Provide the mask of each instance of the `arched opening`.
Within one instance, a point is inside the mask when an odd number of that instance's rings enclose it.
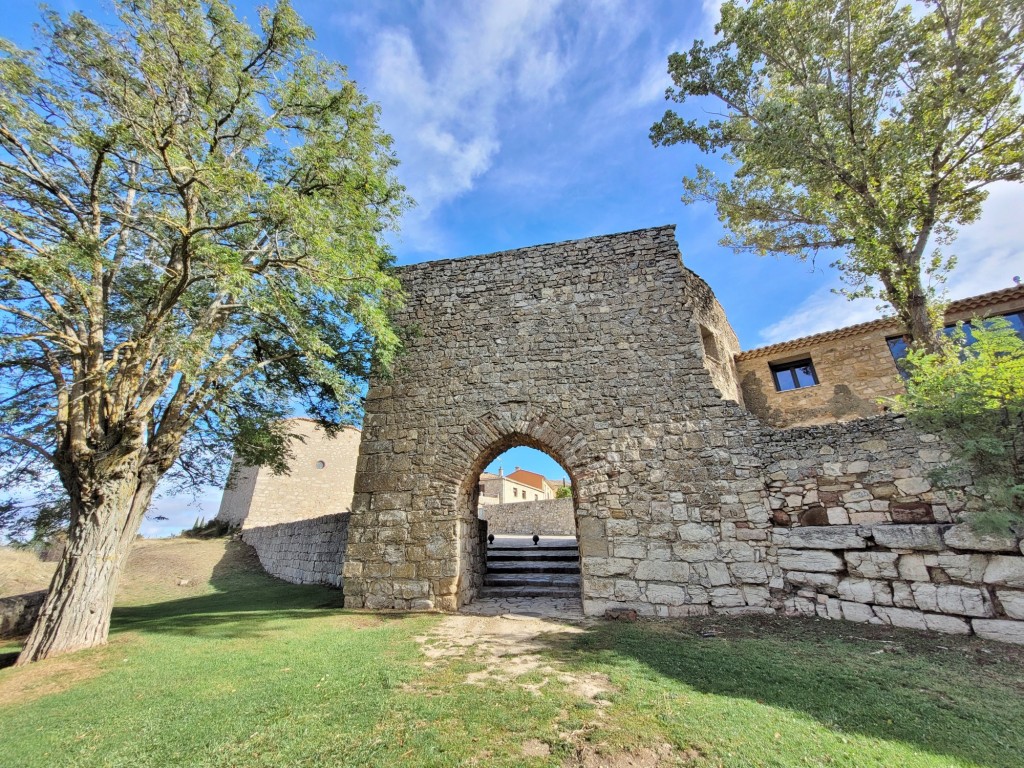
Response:
[[[553,451],[529,435],[517,433],[504,436],[481,453],[465,478],[460,495],[460,512],[464,534],[462,563],[463,583],[467,589],[459,604],[479,599],[505,600],[516,599],[578,600],[582,597],[577,515],[576,488],[570,469]]]

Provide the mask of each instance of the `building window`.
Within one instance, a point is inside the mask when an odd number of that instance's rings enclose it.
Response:
[[[812,386],[819,384],[811,358],[807,358],[790,362],[769,364],[777,391],[785,391]]]
[[[539,495],[535,494],[535,500],[539,500]]]
[[[904,364],[908,349],[907,336],[901,336],[886,337],[886,341],[901,377],[905,380],[909,378],[909,373]],[[1000,316],[1004,318],[1022,339],[1024,337],[1024,311],[1007,314]],[[963,343],[968,346],[975,341],[971,325],[965,322],[963,325],[964,335]],[[956,323],[951,323],[943,327],[943,333],[947,336],[951,336],[956,331]]]
[[[517,488],[513,488],[513,493],[514,497],[518,497],[518,490]]]
[[[325,462],[321,460],[316,462],[316,468],[319,469],[324,469],[326,465],[325,466]]]

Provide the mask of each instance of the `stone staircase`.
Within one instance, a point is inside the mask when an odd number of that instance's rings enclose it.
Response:
[[[542,540],[539,545],[503,542],[500,538],[488,546],[484,585],[479,596],[483,598],[517,598],[524,597],[579,598],[581,593],[579,552],[577,543],[571,539],[546,543]]]

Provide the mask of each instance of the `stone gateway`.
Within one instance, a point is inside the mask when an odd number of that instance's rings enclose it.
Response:
[[[851,413],[851,421],[785,429],[768,426],[745,407],[736,366],[738,341],[710,288],[682,263],[672,226],[424,264],[398,270],[408,301],[395,320],[407,343],[390,376],[373,378],[368,392],[341,572],[346,607],[454,611],[475,598],[483,582],[486,526],[477,515],[480,473],[496,456],[519,444],[540,449],[559,461],[571,479],[574,523],[579,545],[584,613],[626,610],[649,616],[777,612],[964,632],[1024,643],[1024,563],[1020,540],[1012,535],[991,541],[953,523],[974,498],[970,487],[933,489],[928,473],[949,458],[935,437],[916,433],[898,416]],[[810,382],[809,361],[765,360],[765,371],[783,371],[797,386]],[[779,391],[779,404],[805,393]],[[1012,288],[1000,306],[1024,293]],[[791,342],[786,354],[806,355]]]

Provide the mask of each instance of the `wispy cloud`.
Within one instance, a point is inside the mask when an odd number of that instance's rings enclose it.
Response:
[[[1024,210],[1024,186],[1008,183],[993,184],[979,220],[962,230],[956,242],[944,250],[957,255],[957,265],[947,280],[946,293],[951,300],[1012,286],[1012,276],[1024,274],[1024,243],[1020,236],[1020,212]],[[876,302],[871,300],[848,301],[845,297],[832,292],[831,288],[840,286],[837,279],[832,286],[818,290],[801,303],[793,312],[759,331],[762,344],[769,344],[830,330],[873,319],[881,314]]]
[[[387,125],[396,137],[396,147],[403,162],[403,177],[418,202],[418,217],[428,216],[435,208],[471,189],[477,178],[489,169],[501,145],[499,108],[515,103],[547,101],[563,76],[560,51],[552,23],[560,3],[529,0],[515,3],[463,3],[441,6],[429,4],[422,7],[415,22],[425,30],[415,35],[409,28],[384,28],[377,32],[373,46],[371,92],[381,101]]]

